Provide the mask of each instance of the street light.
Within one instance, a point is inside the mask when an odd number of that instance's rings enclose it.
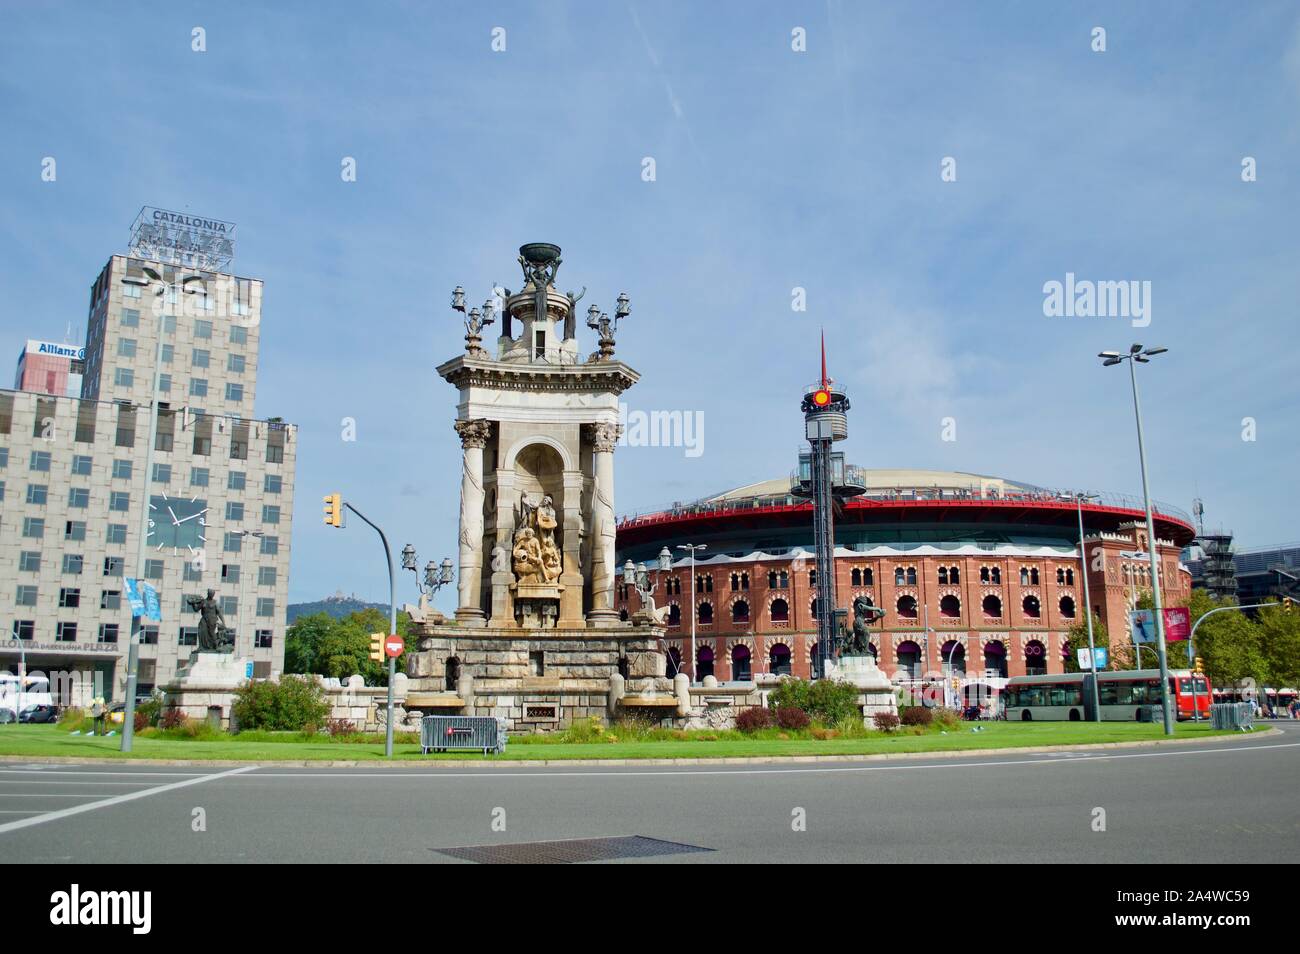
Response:
[[[691,683],[695,684],[698,665],[696,641],[696,589],[695,566],[695,554],[697,550],[703,550],[707,548],[707,544],[684,544],[676,546],[680,550],[687,550],[690,554],[691,582]]]
[[[454,565],[449,557],[445,557],[440,566],[431,560],[424,566],[423,582],[419,577],[418,557],[415,547],[408,543],[401,552],[401,565],[403,569],[409,570],[417,574],[417,586],[421,599],[421,609],[427,607],[428,597],[434,595],[443,586],[452,582],[454,575]]]
[[[1075,499],[1078,518],[1081,571],[1082,573],[1090,657],[1090,669],[1092,676],[1092,689],[1094,721],[1100,722],[1099,693],[1097,682],[1095,644],[1091,607],[1082,512],[1082,501],[1099,499],[1099,495],[1077,492],[1066,496],[1071,496]]]
[[[134,286],[157,285],[155,292],[160,300],[153,309],[158,319],[154,367],[150,391],[150,414],[141,497],[141,511],[136,570],[136,579],[143,581],[146,577],[147,541],[150,516],[149,494],[158,424],[160,396],[159,383],[161,372],[163,339],[166,328],[166,306],[163,297],[172,288],[183,288],[190,280],[202,281],[200,276],[190,275],[174,283],[166,283],[159,272],[146,266],[141,277],[129,273],[120,278],[123,284]],[[133,614],[128,651],[126,688],[120,751],[132,752],[134,729],[135,697],[137,689],[141,632],[141,617]]]
[[[1157,636],[1157,650],[1160,674],[1164,729],[1166,736],[1174,733],[1174,719],[1169,690],[1169,676],[1160,587],[1159,570],[1153,515],[1148,483],[1140,405],[1136,375],[1136,363],[1149,363],[1151,356],[1167,352],[1166,347],[1145,349],[1141,344],[1133,344],[1126,354],[1113,351],[1101,352],[1098,356],[1104,359],[1103,366],[1114,366],[1125,361],[1129,361],[1147,527],[1148,558],[1150,565],[1154,613]]]

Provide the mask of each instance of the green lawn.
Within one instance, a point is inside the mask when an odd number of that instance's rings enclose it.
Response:
[[[713,741],[699,739],[660,741],[637,740],[584,743],[555,742],[546,737],[517,736],[509,742],[505,755],[487,757],[491,761],[522,760],[713,758],[883,754],[1157,740],[1163,737],[1159,724],[1105,723],[1099,725],[1072,723],[987,723],[982,732],[972,732],[968,725],[947,734],[931,732],[922,735],[874,734],[867,738],[815,739],[733,738],[730,733]],[[382,760],[383,743],[363,742],[302,741],[296,733],[284,733],[282,742],[261,732],[252,740],[234,736],[212,741],[136,738],[130,755],[120,753],[120,737],[73,736],[56,725],[4,725],[0,727],[0,755],[172,759],[200,759],[256,761],[310,760]],[[394,744],[395,758],[407,760],[484,759],[477,752],[422,756],[417,744]],[[1181,724],[1176,727],[1175,738],[1203,738],[1227,733],[1213,731],[1208,724]]]

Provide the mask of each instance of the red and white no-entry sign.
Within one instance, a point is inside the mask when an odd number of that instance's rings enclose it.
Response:
[[[387,655],[394,658],[398,657],[403,653],[405,648],[403,639],[397,635],[390,635],[385,638],[384,648]]]

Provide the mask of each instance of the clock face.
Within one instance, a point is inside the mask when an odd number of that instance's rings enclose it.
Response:
[[[209,509],[205,501],[197,497],[170,497],[166,493],[150,496],[148,543],[157,553],[168,549],[174,554],[192,557],[203,551],[206,541],[206,515]]]

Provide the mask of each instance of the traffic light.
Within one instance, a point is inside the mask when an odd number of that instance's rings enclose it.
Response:
[[[341,494],[335,493],[324,497],[324,524],[335,527],[343,527],[343,507]]]
[[[1203,661],[1203,657],[1197,656],[1194,661],[1194,672],[1199,675],[1204,674]]]
[[[382,663],[385,659],[384,643],[387,635],[383,633],[375,633],[370,635],[370,643],[369,658],[374,661]]]

